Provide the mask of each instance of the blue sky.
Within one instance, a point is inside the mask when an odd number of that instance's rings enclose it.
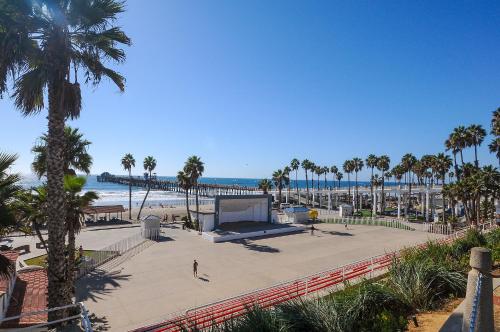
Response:
[[[174,175],[189,155],[198,154],[206,163],[206,176],[225,177],[269,177],[272,171],[288,163],[293,158],[307,158],[321,165],[341,165],[344,160],[357,156],[364,158],[369,154],[389,154],[393,166],[404,153],[411,152],[418,156],[443,151],[443,142],[454,126],[478,123],[488,129],[492,111],[500,106],[500,1],[238,1],[128,0],[127,10],[118,22],[133,40],[133,46],[127,49],[127,62],[117,67],[127,78],[126,92],[122,94],[107,80],[98,88],[87,87],[84,91],[84,109],[80,118],[70,124],[80,128],[93,143],[90,151],[94,158],[93,174],[105,171],[121,173],[120,158],[129,151],[139,162],[134,173],[142,174],[142,158],[152,154],[158,161],[157,174]],[[11,99],[5,98],[0,103],[0,118],[3,124],[0,133],[0,150],[20,154],[15,170],[25,173],[30,172],[31,146],[46,129],[46,113],[24,119],[15,109]],[[479,153],[482,163],[496,163],[484,143]],[[467,151],[465,155],[470,160],[473,151]],[[360,178],[369,178],[366,171]]]

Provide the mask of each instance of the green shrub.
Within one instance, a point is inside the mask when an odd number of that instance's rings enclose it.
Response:
[[[416,310],[421,309],[425,310],[432,309],[443,300],[451,296],[459,296],[464,294],[466,286],[466,279],[463,273],[448,269],[443,265],[428,259],[424,260],[407,260],[404,259],[400,260],[394,260],[389,270],[388,287],[392,289],[404,303]]]

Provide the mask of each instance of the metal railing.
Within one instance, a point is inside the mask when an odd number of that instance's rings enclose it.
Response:
[[[415,229],[409,226],[403,222],[399,220],[395,219],[382,219],[374,217],[335,217],[321,220],[322,222],[327,223],[339,224],[358,225],[380,226],[401,229],[405,230],[414,231]]]
[[[140,245],[147,240],[140,233],[121,240],[105,247],[99,250],[93,251],[90,255],[90,257],[86,257],[81,261],[79,262],[78,267],[77,278],[87,274],[92,271],[99,266],[123,254]]]
[[[31,331],[61,323],[66,322],[70,322],[76,320],[80,320],[82,328],[86,332],[93,332],[91,323],[89,319],[88,312],[85,306],[81,301],[77,303],[43,310],[30,312],[19,315],[8,317],[0,320],[0,326],[5,322],[16,320],[26,317],[38,315],[43,315],[56,311],[72,309],[78,309],[79,312],[67,317],[33,325],[28,327],[9,329],[11,331]]]

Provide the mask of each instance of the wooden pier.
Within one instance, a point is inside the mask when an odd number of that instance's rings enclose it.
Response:
[[[127,176],[116,176],[108,173],[104,173],[97,177],[97,182],[104,182],[120,184],[128,186],[130,184],[134,187],[148,188],[148,181],[152,190],[159,190],[183,193],[185,193],[185,190],[179,186],[177,181],[161,180],[153,178],[149,181],[143,177],[134,177],[130,178]],[[263,192],[255,187],[249,187],[234,185],[210,184],[198,183],[198,191],[200,196],[207,197],[213,197],[216,195],[239,195],[260,194]],[[189,194],[195,194],[196,188],[194,187],[189,190]]]

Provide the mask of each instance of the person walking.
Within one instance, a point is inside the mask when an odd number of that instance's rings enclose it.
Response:
[[[311,229],[310,230],[311,232],[310,233],[312,237],[314,235],[314,231],[315,229],[314,225],[311,225]]]
[[[193,263],[193,275],[196,279],[197,275],[198,263],[196,260],[196,258]]]

